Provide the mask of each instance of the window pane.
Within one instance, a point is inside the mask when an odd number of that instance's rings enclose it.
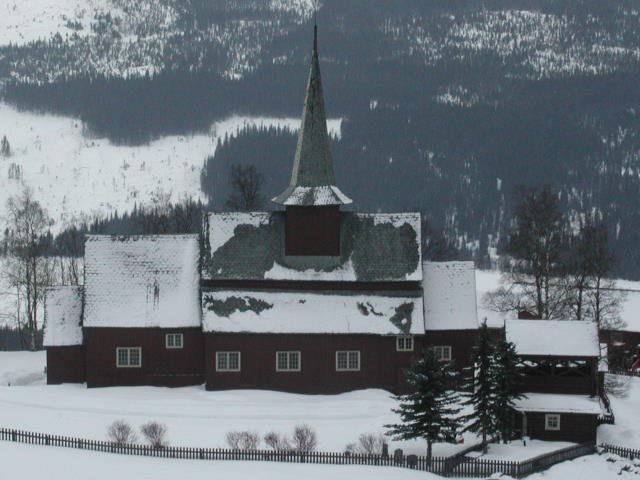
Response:
[[[347,352],[338,352],[337,357],[337,365],[339,369],[346,369],[348,365],[347,360]]]
[[[290,352],[289,355],[289,369],[294,370],[298,370],[299,368],[299,353],[297,352]]]
[[[132,366],[139,366],[140,364],[140,350],[136,348],[133,348],[129,349],[129,365]]]
[[[183,335],[181,334],[176,334],[174,340],[174,346],[177,348],[182,348],[183,340]]]
[[[167,334],[167,346],[169,347],[173,347],[174,345],[174,339],[172,334]]]
[[[349,369],[354,369],[354,370],[359,368],[358,353],[359,352],[349,352]]]
[[[413,350],[413,337],[406,337],[405,340],[405,349],[408,350]]]
[[[239,368],[239,353],[237,352],[229,352],[228,355],[228,366],[229,370],[238,370]]]
[[[219,352],[217,361],[218,363],[218,369],[221,370],[226,370],[227,368],[227,357],[226,353],[223,352]]]
[[[286,370],[288,365],[287,360],[287,353],[285,352],[278,352],[277,356],[278,356],[277,360],[278,370]]]
[[[123,366],[129,365],[128,364],[128,353],[126,349],[120,348],[117,351],[118,365]]]

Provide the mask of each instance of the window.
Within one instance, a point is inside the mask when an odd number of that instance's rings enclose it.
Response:
[[[276,352],[276,371],[286,372],[287,371],[301,371],[300,360],[301,355],[299,351],[283,351],[281,352]]]
[[[560,415],[558,414],[545,414],[545,430],[549,430],[558,431],[560,430]]]
[[[360,371],[360,351],[337,351],[336,354],[336,371]]]
[[[413,336],[397,336],[396,339],[396,351],[413,351],[414,347]]]
[[[435,346],[433,347],[432,347],[435,354],[437,360],[442,361],[451,361],[452,357],[452,351],[451,346]]]
[[[166,341],[166,349],[183,349],[183,333],[169,333],[165,335]]]
[[[229,372],[239,372],[241,369],[240,352],[235,351],[233,352],[216,352],[216,371]]]
[[[117,347],[116,350],[116,364],[118,368],[141,368],[141,347]]]

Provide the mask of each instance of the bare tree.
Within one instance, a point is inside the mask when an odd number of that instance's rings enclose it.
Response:
[[[381,454],[383,449],[383,445],[385,441],[383,434],[366,433],[360,435],[358,443],[358,452],[365,454]]]
[[[0,156],[7,158],[11,156],[11,153],[12,155],[10,144],[5,134],[0,142]]]
[[[152,421],[142,425],[140,429],[145,438],[152,447],[158,449],[164,448],[168,445],[168,441],[166,439],[167,429],[166,425],[155,421]]]
[[[118,445],[122,445],[135,443],[139,440],[133,428],[130,424],[123,420],[116,420],[108,427],[107,436],[110,441]]]
[[[296,451],[301,452],[311,452],[315,450],[317,445],[317,437],[315,432],[309,425],[303,424],[295,427],[292,439],[293,446]]]
[[[5,240],[9,257],[8,277],[12,286],[16,288],[25,308],[21,328],[25,329],[28,339],[28,345],[31,350],[35,350],[38,327],[38,313],[44,299],[45,288],[52,284],[54,276],[54,263],[52,259],[43,255],[43,247],[40,240],[47,232],[52,223],[46,211],[33,197],[33,193],[30,188],[25,188],[20,194],[10,197],[7,202],[7,231]]]
[[[268,447],[274,450],[279,451],[286,451],[291,450],[291,445],[289,439],[284,435],[278,433],[274,431],[272,431],[265,435],[263,440]]]
[[[262,194],[262,190],[264,183],[264,177],[257,169],[254,165],[242,166],[244,165],[233,165],[231,169],[229,177],[229,185],[231,192],[225,204],[227,208],[239,211],[246,211],[259,210],[264,205],[264,198]]]
[[[231,431],[226,434],[225,440],[231,449],[238,450],[256,450],[260,443],[259,435],[257,432],[245,431]]]

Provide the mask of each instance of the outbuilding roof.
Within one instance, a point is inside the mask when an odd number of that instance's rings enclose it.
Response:
[[[285,225],[283,212],[230,213],[211,213],[207,216],[208,226],[205,230],[206,252],[203,259],[203,278],[213,280],[304,280],[327,281],[420,281],[422,277],[421,258],[420,213],[379,214],[359,214],[348,212],[341,212],[341,255],[336,257],[318,256],[284,256]]]
[[[345,334],[352,333],[385,335],[424,334],[424,323],[422,311],[422,299],[419,292],[381,292],[377,294],[364,294],[349,292],[285,292],[237,290],[203,292],[203,330],[207,332],[226,332],[322,334]]]
[[[600,353],[597,326],[595,322],[570,320],[506,320],[505,325],[505,334],[507,340],[514,343],[518,354],[522,356],[554,356],[577,357],[598,357]]]
[[[514,410],[522,412],[561,413],[573,413],[598,415],[603,413],[598,398],[581,395],[538,393],[524,393],[525,397],[514,401]]]
[[[83,341],[82,326],[82,287],[78,286],[55,286],[47,289],[45,297],[44,313],[45,317],[43,347],[69,346],[82,345]]]
[[[198,258],[199,254],[198,237],[193,235],[118,236],[92,235],[86,237],[85,252],[85,300],[84,327],[152,327],[171,328],[200,326]]]
[[[474,330],[478,329],[477,318],[475,272],[474,263],[469,261],[454,261],[450,262],[423,262],[423,287],[425,319],[426,330]]]

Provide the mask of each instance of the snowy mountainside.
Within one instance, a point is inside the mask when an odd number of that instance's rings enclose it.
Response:
[[[118,146],[103,138],[93,138],[83,134],[83,122],[70,118],[21,112],[0,102],[0,136],[6,134],[11,140],[12,157],[0,159],[0,217],[4,216],[7,197],[21,190],[25,184],[34,190],[35,198],[41,202],[55,222],[54,231],[58,231],[74,221],[85,218],[102,217],[116,211],[131,211],[135,205],[147,205],[158,193],[169,194],[171,202],[177,202],[187,197],[201,199],[200,174],[205,157],[214,153],[218,139],[235,135],[243,128],[251,126],[273,126],[295,131],[299,126],[298,118],[231,117],[212,125],[208,133],[186,136],[170,136],[141,146]],[[341,120],[335,119],[328,122],[329,131],[334,136],[339,136]]]

